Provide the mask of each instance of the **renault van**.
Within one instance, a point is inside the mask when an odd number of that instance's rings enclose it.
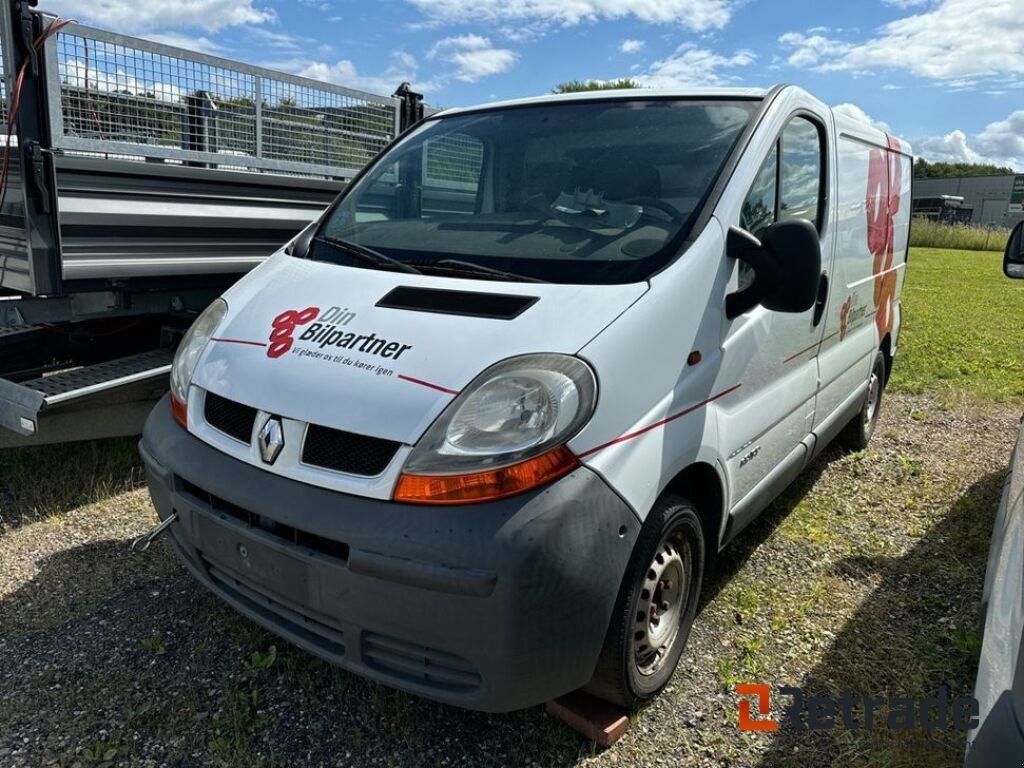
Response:
[[[840,114],[795,86],[769,90],[642,90],[554,96],[441,112],[410,130],[372,161],[316,223],[240,281],[199,316],[176,352],[170,395],[151,413],[141,444],[153,502],[183,563],[199,581],[244,615],[318,656],[380,683],[467,708],[497,712],[524,708],[580,688],[630,708],[664,688],[685,648],[703,582],[716,556],[834,437],[862,450],[872,436],[899,341],[913,162],[906,143]]]

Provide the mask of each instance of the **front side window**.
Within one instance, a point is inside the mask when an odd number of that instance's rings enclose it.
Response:
[[[786,127],[764,161],[742,206],[740,218],[741,227],[756,236],[767,227],[782,219],[799,218],[809,220],[821,231],[820,215],[823,183],[821,133],[816,124],[803,117],[795,117]],[[753,268],[741,261],[738,266],[738,287],[742,290],[752,284],[754,276]]]
[[[326,218],[310,257],[350,266],[415,269],[424,272],[479,277],[501,273],[524,279],[586,284],[642,281],[675,258],[745,126],[758,106],[758,101],[650,100],[615,100],[539,105],[467,113],[427,121],[384,154],[346,194]]]
[[[816,124],[803,117],[795,117],[786,127],[763,163],[743,205],[739,225],[756,236],[764,228],[782,219],[801,218],[812,222],[821,230],[820,214],[823,184],[821,133]]]
[[[782,154],[783,160],[780,171],[780,219],[796,218],[806,219],[820,228],[819,213],[822,185],[821,141],[818,127],[805,118],[797,116],[785,129],[782,136]]]
[[[759,171],[754,183],[742,207],[740,226],[756,236],[764,228],[775,222],[776,218],[778,167],[778,145],[777,142]]]

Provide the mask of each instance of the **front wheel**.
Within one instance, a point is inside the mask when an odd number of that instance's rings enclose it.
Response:
[[[655,504],[644,524],[626,572],[595,673],[585,689],[594,695],[630,710],[655,696],[669,681],[685,647],[697,608],[704,568],[704,536],[696,508],[684,497],[667,494]]]
[[[886,379],[886,360],[882,351],[878,351],[875,357],[868,383],[868,391],[861,410],[842,431],[839,438],[842,445],[852,451],[860,451],[865,449],[870,441],[876,429],[881,408],[884,386]]]

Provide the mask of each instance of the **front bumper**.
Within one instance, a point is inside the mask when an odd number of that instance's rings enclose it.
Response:
[[[597,475],[583,467],[543,489],[492,503],[452,507],[423,507],[357,497],[307,485],[276,476],[217,451],[182,429],[172,418],[166,397],[149,416],[140,446],[153,503],[162,520],[175,511],[180,519],[169,528],[176,552],[196,578],[240,612],[306,650],[365,677],[436,700],[485,711],[509,711],[537,704],[585,685],[593,672],[623,575],[641,526],[635,514]]]

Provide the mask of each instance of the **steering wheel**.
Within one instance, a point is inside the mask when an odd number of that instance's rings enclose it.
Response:
[[[662,214],[670,221],[674,223],[682,223],[685,219],[684,214],[672,205],[660,199],[651,197],[635,197],[622,202],[629,204],[642,206],[645,214],[652,209],[657,211]]]

